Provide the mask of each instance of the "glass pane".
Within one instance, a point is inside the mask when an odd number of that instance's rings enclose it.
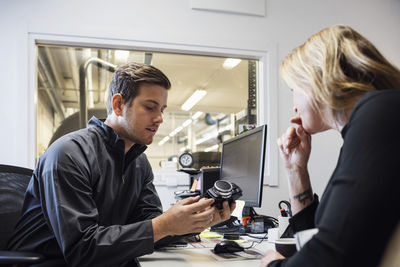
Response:
[[[83,118],[79,112],[81,108],[80,101],[86,99],[87,116],[88,120],[93,116],[100,118],[106,118],[106,103],[108,87],[112,77],[114,67],[132,61],[151,64],[163,71],[170,78],[172,85],[168,98],[168,107],[164,114],[164,121],[154,139],[154,143],[147,149],[146,153],[154,169],[159,168],[161,161],[176,159],[183,151],[219,151],[221,142],[230,138],[237,134],[241,125],[256,124],[257,117],[256,110],[256,75],[257,61],[245,59],[238,59],[234,60],[221,57],[152,52],[46,45],[38,44],[37,72],[38,92],[36,131],[37,131],[36,158],[40,156],[54,140],[67,133],[83,127],[79,120]],[[205,90],[205,96],[191,108],[187,110],[182,110],[182,105],[197,90]],[[83,79],[79,72],[80,68],[85,70]],[[231,60],[237,65],[225,65]],[[82,90],[82,81],[84,81],[85,90]]]

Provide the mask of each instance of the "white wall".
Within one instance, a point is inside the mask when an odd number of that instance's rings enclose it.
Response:
[[[396,65],[400,65],[399,45],[400,41],[400,0],[302,0],[266,0],[266,17],[260,17],[200,11],[190,9],[190,0],[149,0],[145,1],[131,0],[117,0],[113,1],[97,0],[84,1],[72,0],[66,1],[44,0],[40,1],[0,0],[0,60],[0,108],[0,163],[33,167],[29,155],[29,125],[32,117],[29,113],[34,100],[28,88],[29,72],[29,51],[28,32],[87,37],[92,37],[183,44],[250,50],[264,50],[269,42],[278,44],[278,56],[279,62],[295,47],[305,41],[307,37],[325,27],[340,23],[350,25],[367,37]],[[313,150],[310,161],[310,170],[315,190],[321,194],[335,164],[341,142],[339,133],[324,133],[313,137]],[[283,169],[279,164],[279,188],[264,188],[263,208],[259,212],[276,216],[278,213],[277,202],[287,196],[287,186]],[[278,107],[278,133],[284,132],[289,125],[288,120],[292,114],[291,92],[279,80]],[[279,66],[269,66],[275,69]]]

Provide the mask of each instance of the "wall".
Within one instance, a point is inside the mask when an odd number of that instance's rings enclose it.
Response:
[[[64,35],[185,44],[251,50],[264,50],[268,43],[277,42],[279,62],[295,47],[305,41],[307,37],[324,27],[340,23],[349,24],[370,39],[395,64],[400,65],[400,54],[398,47],[400,36],[398,28],[400,20],[400,0],[328,0],[324,1],[314,0],[266,0],[266,17],[260,17],[200,11],[191,9],[189,0],[106,1],[102,0],[79,1],[75,0],[65,1],[43,0],[32,1],[12,0],[0,0],[0,62],[0,123],[2,127],[0,134],[0,163],[34,167],[28,156],[30,126],[32,117],[28,108],[34,99],[28,89],[29,67],[29,51],[28,32],[48,33],[58,35]],[[313,137],[313,149],[310,161],[310,171],[314,187],[321,194],[335,164],[341,142],[339,134],[327,132]],[[280,163],[278,188],[264,188],[264,197],[263,208],[258,212],[277,216],[278,212],[276,203],[287,196],[287,186],[283,169]],[[278,81],[278,133],[284,132],[289,125],[288,121],[292,114],[291,93],[283,83]],[[279,66],[269,66],[275,69]]]

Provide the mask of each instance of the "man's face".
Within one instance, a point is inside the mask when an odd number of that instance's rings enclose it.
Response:
[[[122,137],[134,143],[148,145],[153,142],[153,138],[157,131],[160,125],[163,121],[162,114],[167,105],[168,90],[158,85],[150,84],[142,84],[139,89],[139,92],[130,105],[123,105],[123,111],[121,125],[123,129]]]

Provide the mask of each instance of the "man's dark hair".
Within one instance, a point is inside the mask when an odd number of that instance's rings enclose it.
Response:
[[[171,83],[164,73],[158,69],[150,65],[132,62],[118,67],[114,74],[111,82],[109,86],[107,104],[107,114],[111,114],[113,110],[112,105],[112,99],[114,95],[118,93],[122,95],[125,104],[129,106],[132,102],[134,98],[138,95],[140,86],[143,84],[155,84],[163,87],[167,90],[171,88]]]

